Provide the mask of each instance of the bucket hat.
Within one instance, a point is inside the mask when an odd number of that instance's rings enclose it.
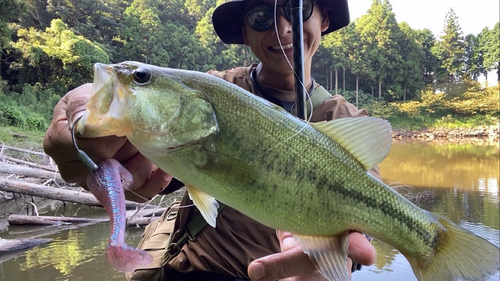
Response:
[[[227,44],[244,44],[242,33],[243,17],[243,13],[248,0],[235,0],[219,5],[214,11],[212,18],[214,28],[217,34],[222,41]],[[328,29],[322,33],[322,36],[348,25],[350,20],[347,0],[321,0],[319,5],[328,11],[330,22]]]

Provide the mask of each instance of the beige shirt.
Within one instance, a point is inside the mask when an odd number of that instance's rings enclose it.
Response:
[[[217,217],[217,228],[207,227],[202,231],[194,241],[188,241],[181,250],[180,254],[171,260],[169,264],[172,268],[180,272],[205,271],[241,278],[248,278],[247,269],[249,263],[258,258],[281,251],[276,236],[275,230],[265,226],[247,217],[234,209],[226,206]],[[339,95],[334,95],[315,108],[311,120],[313,122],[345,117],[368,116],[368,112],[357,108]],[[219,77],[237,85],[257,95],[263,97],[253,86],[250,76],[251,71],[258,65],[254,64],[248,67],[241,67],[223,71],[210,71],[209,74]],[[179,230],[184,228],[186,223],[199,211],[194,207],[180,209],[175,225],[172,241],[177,241],[182,234]],[[185,194],[180,206],[193,204]],[[377,169],[371,172],[379,177]]]

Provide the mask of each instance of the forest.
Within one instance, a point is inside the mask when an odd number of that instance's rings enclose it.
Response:
[[[81,84],[92,81],[93,62],[112,63],[128,60],[134,60],[167,67],[204,71],[215,69],[219,70],[248,65],[258,61],[246,46],[226,45],[219,40],[211,24],[211,15],[220,0],[0,0],[0,124],[44,131],[51,119],[53,108],[62,95]],[[463,34],[458,17],[451,7],[443,19],[442,35],[435,35],[428,29],[416,30],[404,22],[398,23],[389,0],[374,0],[369,10],[360,18],[352,19],[349,26],[323,37],[320,49],[314,58],[313,77],[333,93],[341,93],[352,102],[370,109],[377,115],[392,115],[396,112],[407,117],[431,113],[469,115],[478,113],[498,115],[498,87],[483,87],[473,82],[492,71],[497,71],[497,77],[486,77],[490,80],[500,80],[500,27],[498,22],[492,30],[486,27],[478,34]]]

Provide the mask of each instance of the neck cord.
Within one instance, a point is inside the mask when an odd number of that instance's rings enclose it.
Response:
[[[267,100],[284,108],[289,112],[291,112],[295,106],[296,101],[292,102],[287,102],[276,98],[265,91],[259,84],[257,80],[256,73],[256,68],[251,69],[250,77],[253,85],[262,96]],[[314,80],[311,76],[311,80],[312,86],[310,90],[306,96],[308,100],[309,99],[312,92],[313,92],[314,88]]]

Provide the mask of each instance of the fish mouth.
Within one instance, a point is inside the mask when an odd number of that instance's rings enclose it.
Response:
[[[87,103],[85,112],[82,117],[77,123],[75,128],[78,136],[83,137],[92,138],[110,136],[124,136],[131,131],[130,125],[126,121],[126,106],[131,93],[120,80],[113,65],[97,63],[94,66],[94,78],[92,91],[92,95]]]

